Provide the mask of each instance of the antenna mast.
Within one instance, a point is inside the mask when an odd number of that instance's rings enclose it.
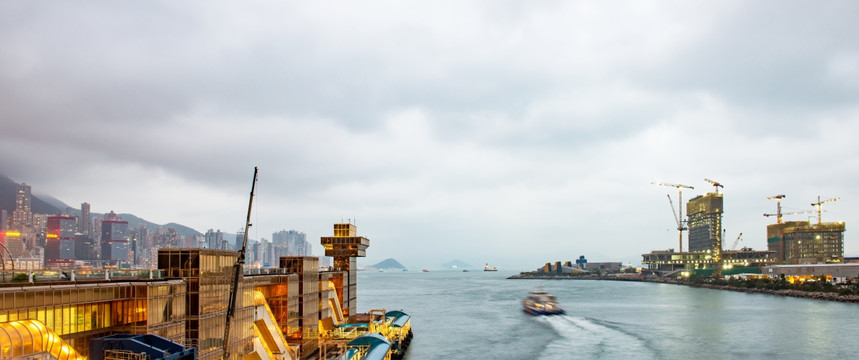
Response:
[[[255,187],[257,180],[258,168],[255,166],[254,171],[253,180],[251,189],[246,222],[243,237],[242,247],[239,250],[237,259],[234,265],[234,278],[231,286],[230,297],[226,315],[226,319],[224,339],[224,353],[223,358],[228,359],[230,355],[229,350],[230,345],[229,341],[231,321],[234,317],[236,305],[237,294],[239,291],[239,283],[245,260],[245,255],[248,238],[249,227],[253,225],[251,223],[251,213]]]

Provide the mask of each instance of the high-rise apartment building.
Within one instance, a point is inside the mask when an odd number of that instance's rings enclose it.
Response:
[[[74,265],[75,255],[75,236],[77,224],[76,218],[66,215],[47,216],[46,232],[45,263],[46,267],[70,267]]]
[[[85,202],[81,204],[81,215],[79,223],[79,232],[90,237],[91,233],[91,221],[90,204]]]
[[[16,207],[13,213],[12,218],[11,229],[21,232],[27,232],[32,223],[31,196],[31,187],[23,183],[20,186],[16,195]]]
[[[723,194],[719,193],[708,193],[692,198],[687,202],[688,232],[689,243],[688,248],[690,252],[709,252],[714,255],[716,261],[721,253],[722,245],[722,227],[723,199]]]
[[[128,222],[123,220],[112,211],[111,211],[101,223],[101,246],[102,252],[100,257],[104,260],[106,265],[116,266],[127,265],[129,261],[130,237],[128,226]]]
[[[210,228],[205,235],[205,248],[214,249],[224,249],[222,248],[224,241],[224,235],[219,229],[216,231]]]
[[[307,242],[305,233],[294,230],[283,230],[272,234],[272,240],[274,256],[275,258],[279,258],[283,256],[307,256],[311,255],[311,245]]]
[[[0,210],[0,231],[3,231],[8,230],[8,212],[5,210]]]
[[[80,233],[76,233],[75,236],[74,247],[75,245],[75,260],[97,260],[98,258],[97,247],[94,239],[90,236]]]

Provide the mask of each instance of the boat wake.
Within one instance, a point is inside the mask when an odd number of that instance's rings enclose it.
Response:
[[[539,355],[539,359],[581,358],[596,359],[616,359],[620,358],[653,359],[659,358],[658,353],[648,346],[647,340],[638,336],[634,333],[626,331],[619,325],[601,321],[568,315],[566,316],[545,316],[535,317],[534,320],[548,325],[561,337],[549,343],[543,352]]]

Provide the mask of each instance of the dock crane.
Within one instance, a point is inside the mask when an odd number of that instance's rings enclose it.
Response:
[[[818,224],[819,226],[822,222],[822,215],[821,217],[822,210],[821,206],[826,203],[832,202],[836,201],[840,199],[839,197],[832,198],[825,200],[821,201],[819,195],[818,197],[818,201],[815,203],[811,203],[811,205],[816,207],[817,214],[818,216]]]
[[[229,302],[226,314],[226,318],[224,338],[224,346],[223,359],[229,359],[230,356],[229,351],[230,343],[229,343],[231,320],[234,318],[236,306],[237,294],[240,290],[240,280],[243,270],[245,259],[246,248],[248,239],[249,228],[252,224],[250,223],[252,206],[255,187],[257,180],[258,168],[254,166],[254,172],[247,214],[246,224],[244,229],[242,246],[239,250],[237,259],[234,265],[234,278],[231,285]]]
[[[678,204],[679,216],[675,212],[675,219],[677,222],[677,227],[679,239],[679,251],[682,252],[682,232],[688,228],[683,226],[682,216],[683,218],[682,205],[682,188],[694,189],[694,187],[687,185],[666,183],[656,182],[652,182],[653,185],[662,186],[673,187],[678,189]],[[673,205],[669,194],[668,198],[673,212]]]
[[[719,188],[724,188],[724,186],[720,183],[710,179],[706,178],[704,180],[714,186],[714,191],[717,195],[719,192]]]

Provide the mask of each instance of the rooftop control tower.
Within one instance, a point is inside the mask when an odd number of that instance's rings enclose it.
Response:
[[[333,258],[333,270],[346,272],[346,283],[343,287],[343,316],[347,317],[355,315],[357,306],[357,264],[356,257],[366,257],[366,250],[369,246],[369,239],[357,235],[357,226],[351,223],[334,223],[334,235],[330,237],[321,237],[321,243],[325,249],[325,255]]]

